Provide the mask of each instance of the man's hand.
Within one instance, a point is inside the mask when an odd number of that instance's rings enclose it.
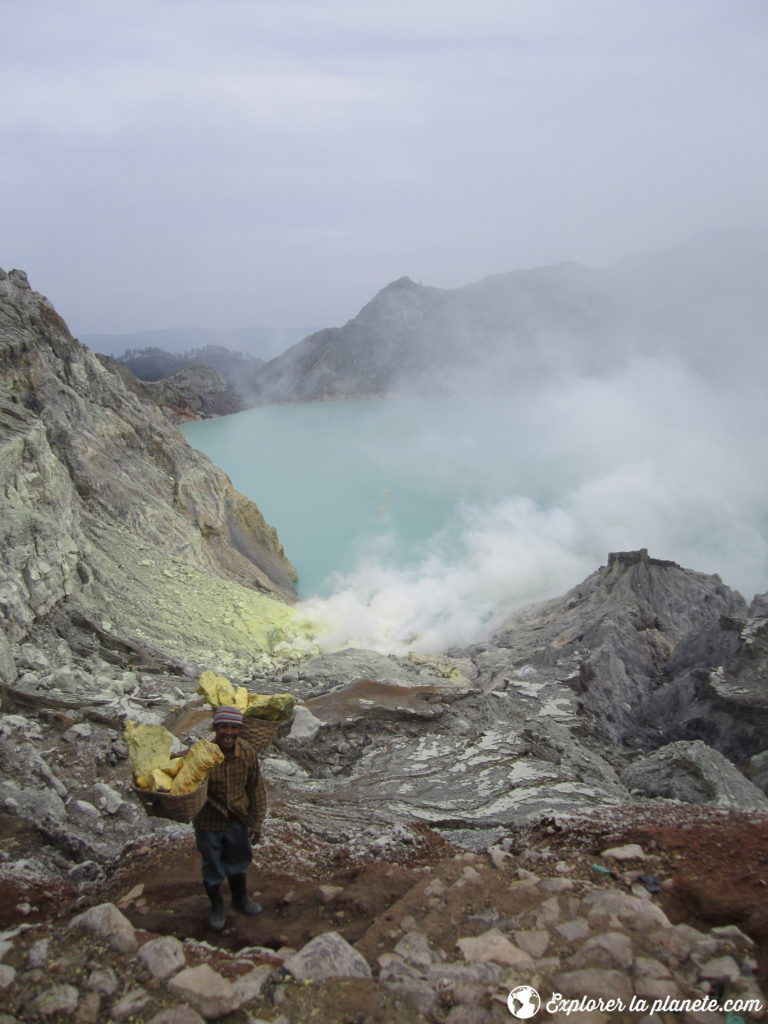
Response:
[[[261,833],[258,829],[253,828],[249,830],[249,839],[252,845],[256,845],[260,841]]]

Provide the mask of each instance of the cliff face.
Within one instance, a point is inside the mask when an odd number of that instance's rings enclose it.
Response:
[[[229,390],[229,385],[221,373],[213,367],[195,364],[184,367],[164,378],[148,381],[138,379],[125,363],[105,355],[96,354],[99,361],[108,369],[122,378],[127,387],[142,399],[151,401],[160,406],[168,417],[175,423],[227,415],[240,411],[246,407],[244,402]]]
[[[158,406],[143,399],[74,338],[47,299],[31,290],[22,271],[0,276],[0,602],[5,642],[18,641],[38,621],[62,605],[125,636],[150,635],[163,606],[177,605],[178,595],[200,592],[199,611],[188,608],[189,628],[203,636],[209,631],[201,596],[219,581],[222,587],[239,584],[258,594],[291,602],[296,574],[273,528],[266,523],[254,504],[234,489],[225,474],[189,445]]]

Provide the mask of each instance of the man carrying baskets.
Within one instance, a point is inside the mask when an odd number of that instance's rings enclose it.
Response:
[[[247,896],[246,874],[253,858],[252,844],[258,841],[266,809],[266,794],[255,750],[240,738],[243,721],[242,711],[230,706],[222,706],[215,710],[213,721],[215,741],[225,758],[208,773],[207,801],[194,819],[197,848],[201,855],[203,884],[211,902],[210,927],[217,932],[224,928],[226,916],[221,889],[223,879],[228,878],[234,907],[242,913],[252,915],[260,913],[263,908]]]

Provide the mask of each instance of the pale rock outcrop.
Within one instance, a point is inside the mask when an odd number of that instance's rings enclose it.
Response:
[[[284,968],[300,981],[319,981],[325,979],[339,977],[353,977],[364,978],[371,977],[371,968],[361,954],[336,932],[326,932],[317,936],[285,961]]]
[[[662,747],[643,758],[634,761],[622,774],[622,780],[629,789],[646,797],[663,797],[680,800],[694,804],[713,804],[718,806],[751,808],[768,812],[768,797],[721,754],[697,740],[688,742],[681,741]]]
[[[267,651],[266,639],[253,632],[247,642],[250,594],[293,601],[296,574],[276,535],[253,503],[234,490],[226,475],[190,446],[157,405],[140,397],[72,336],[47,299],[31,290],[24,274],[14,271],[0,279],[0,670],[6,684],[18,677],[9,646],[26,637],[44,617],[54,612],[128,646],[185,661],[188,637],[204,637],[220,624],[235,648]],[[217,595],[216,587],[248,587],[244,597]]]

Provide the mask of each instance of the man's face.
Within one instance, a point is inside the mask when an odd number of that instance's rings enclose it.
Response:
[[[236,741],[239,735],[241,727],[236,724],[227,722],[217,723],[214,727],[215,741],[220,748],[225,754],[234,751]]]

